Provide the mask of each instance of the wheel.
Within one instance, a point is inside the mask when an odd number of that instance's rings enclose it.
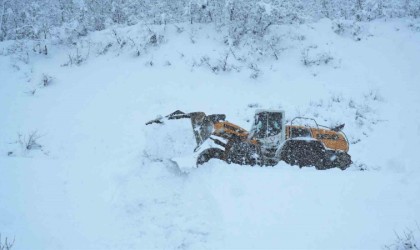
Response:
[[[348,153],[344,152],[339,152],[331,150],[327,150],[325,153],[324,162],[324,169],[327,169],[337,167],[341,169],[342,170],[344,170],[348,168],[352,162],[351,157]]]
[[[200,153],[197,159],[197,166],[201,165],[209,161],[210,159],[215,158],[223,160],[224,156],[223,158],[225,152],[222,150],[218,148],[209,148]]]
[[[313,140],[287,140],[281,150],[280,159],[291,165],[297,165],[300,167],[310,166],[314,166],[318,169],[322,169],[325,149],[321,142]]]
[[[258,165],[262,165],[261,162],[261,152],[260,147],[257,146],[248,142],[242,141],[235,141],[229,148],[229,152],[227,156],[227,162],[242,165],[252,165],[250,166]]]
[[[351,156],[347,153],[345,152],[341,152],[337,154],[337,167],[338,167],[342,170],[344,170],[348,168],[351,164],[352,163],[351,158]]]

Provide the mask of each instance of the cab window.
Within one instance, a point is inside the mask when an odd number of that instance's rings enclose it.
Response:
[[[307,128],[300,128],[292,127],[290,131],[290,136],[291,138],[300,137],[311,137],[311,133],[309,129]]]

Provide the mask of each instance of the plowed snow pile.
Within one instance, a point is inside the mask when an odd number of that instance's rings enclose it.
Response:
[[[257,48],[250,46],[230,51],[223,38],[212,26],[186,26],[182,33],[172,25],[156,30],[162,37],[158,45],[148,47],[137,56],[135,48],[107,46],[115,42],[111,30],[94,33],[70,48],[52,44],[48,56],[28,54],[28,61],[23,58],[33,45],[23,42],[0,42],[0,232],[3,237],[15,238],[14,249],[128,249],[151,248],[209,249],[220,248],[367,248],[379,249],[396,243],[395,234],[402,235],[409,230],[418,242],[420,238],[420,161],[420,24],[418,20],[400,19],[359,24],[357,39],[351,31],[336,31],[332,22],[326,19],[313,24],[282,26],[272,30],[282,39],[278,43],[280,55],[258,59]],[[160,115],[166,115],[178,109],[187,112],[225,113],[230,121],[249,130],[255,109],[284,109],[289,120],[298,115],[316,118],[323,125],[347,124],[344,129],[351,143],[350,150],[354,164],[347,170],[332,169],[324,171],[290,166],[282,162],[273,167],[246,167],[212,160],[200,168],[182,173],[171,159],[191,154],[196,144],[188,120],[171,121],[163,125],[145,126],[146,122]],[[116,29],[122,39],[139,41],[146,34],[143,26]],[[226,70],[215,68],[227,52],[229,56]],[[69,60],[79,52],[83,60],[79,63]]]

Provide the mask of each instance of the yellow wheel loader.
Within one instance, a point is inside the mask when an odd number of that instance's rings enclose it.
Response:
[[[214,158],[222,160],[228,163],[233,163],[244,165],[274,166],[280,161],[301,167],[308,166],[314,166],[318,169],[326,169],[337,167],[344,170],[352,163],[350,155],[348,154],[349,144],[346,136],[342,131],[344,124],[333,128],[318,125],[315,120],[302,117],[295,117],[289,124],[285,125],[285,112],[274,110],[256,110],[253,126],[249,132],[242,128],[225,120],[226,116],[222,114],[207,115],[203,112],[185,113],[178,110],[168,115],[150,121],[145,124],[164,124],[166,120],[185,119],[190,119],[197,145],[195,149],[196,165],[199,166]],[[311,121],[314,125],[296,125],[297,120]]]

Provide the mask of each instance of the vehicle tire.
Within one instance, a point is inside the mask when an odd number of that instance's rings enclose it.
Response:
[[[236,141],[228,148],[230,148],[229,153],[227,157],[227,162],[242,165],[249,165],[253,166],[258,165],[262,165],[261,160],[261,155],[260,148],[257,146],[253,144],[246,142],[240,141]]]
[[[338,159],[338,166],[341,170],[345,170],[346,169],[352,164],[351,157],[348,153],[344,152],[341,152],[337,155]]]
[[[344,152],[340,152],[331,150],[327,150],[325,153],[323,164],[323,169],[327,169],[336,167],[342,169],[340,170],[344,170],[348,168],[352,162],[351,157],[348,153]]]
[[[200,153],[197,159],[197,167],[209,161],[209,160],[214,158],[223,160],[225,152],[221,149],[217,148],[209,148]]]
[[[299,167],[314,166],[318,169],[323,169],[323,162],[325,151],[325,149],[321,142],[313,140],[305,141],[307,140],[287,140],[281,150],[280,156],[280,160],[282,160],[291,165],[298,165]]]

